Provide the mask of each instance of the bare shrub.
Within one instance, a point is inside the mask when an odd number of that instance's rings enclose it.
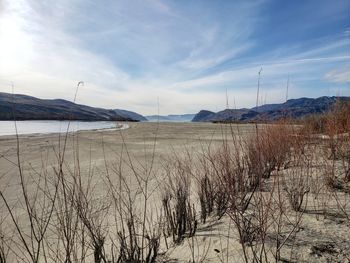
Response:
[[[350,182],[350,134],[348,134],[348,137],[344,140],[339,148],[339,158],[340,158],[343,171],[343,176],[346,182]]]
[[[199,191],[199,197],[201,208],[201,219],[203,223],[205,223],[208,216],[209,215],[213,212],[214,208],[215,196],[213,182],[209,179],[208,175],[204,175],[204,177],[200,179],[198,193]],[[221,201],[220,203],[224,200],[219,200]]]
[[[75,198],[74,203],[74,207],[76,211],[80,221],[82,225],[86,230],[88,236],[90,240],[89,244],[90,248],[93,252],[94,258],[94,263],[107,262],[107,257],[105,249],[105,243],[108,231],[104,221],[109,211],[111,205],[109,199],[102,198],[98,198],[94,197],[91,173],[89,178],[87,178],[87,183],[85,187],[82,183],[82,179],[79,172],[78,177],[78,187]],[[82,232],[85,230],[79,230]]]
[[[310,191],[309,181],[311,176],[308,172],[308,167],[301,166],[297,167],[294,167],[286,171],[286,175],[284,181],[284,188],[287,194],[288,199],[291,206],[294,211],[299,211],[303,209],[306,205],[304,202],[307,196]]]
[[[338,133],[344,133],[349,131],[350,123],[350,118],[349,120],[350,112],[350,100],[339,100],[334,104],[333,108],[329,114],[332,115],[333,121],[338,131]]]
[[[343,177],[346,182],[350,182],[350,117],[349,119],[350,113],[350,101],[346,101],[344,102],[339,102],[336,104],[332,114],[334,117],[337,129],[337,135],[335,139],[337,142],[336,147],[337,147],[335,151],[337,156],[341,163],[341,167],[343,171]]]
[[[295,199],[288,198],[288,192],[287,194],[287,199],[283,190],[285,186],[285,180],[282,174],[278,175],[280,176],[274,178],[273,185],[271,191],[271,195],[270,210],[268,218],[269,222],[266,224],[269,228],[269,232],[268,235],[272,237],[273,244],[272,242],[271,252],[276,262],[286,261],[290,262],[293,256],[291,253],[291,259],[283,259],[281,256],[281,252],[288,242],[293,241],[295,237],[299,230],[305,210],[306,209],[301,209],[300,202],[294,202]],[[294,205],[296,205],[299,210],[291,209],[293,210],[287,209]],[[306,202],[301,202],[306,208]],[[292,245],[289,242],[288,246]]]
[[[350,122],[349,118],[350,114],[350,101],[338,101],[334,106],[331,111],[324,115],[326,117],[325,122],[325,133],[329,138],[327,141],[328,147],[330,150],[330,159],[335,160],[341,160],[349,166],[350,156]],[[345,178],[347,178],[349,169],[345,169]]]
[[[191,165],[189,159],[182,160],[178,157],[173,164],[166,168],[167,180],[165,187],[163,191],[162,200],[163,209],[165,214],[165,230],[168,235],[172,235],[174,243],[180,243],[184,238],[186,233],[190,237],[195,234],[197,227],[196,211],[194,206],[191,202],[190,196],[191,178],[190,180],[191,172]]]
[[[327,117],[325,114],[315,114],[306,117],[301,120],[302,126],[303,124],[302,132],[306,134],[320,134],[325,133],[326,129]]]
[[[339,179],[337,175],[335,161],[332,161],[332,163],[328,163],[327,160],[323,165],[323,182],[327,189],[331,191],[338,190],[342,190],[343,186],[342,182]]]
[[[197,191],[199,199],[200,207],[201,219],[204,224],[208,216],[214,211],[217,191],[217,184],[213,178],[213,171],[211,166],[205,154],[201,154],[203,155],[199,155],[199,167],[195,170],[196,172],[195,177],[197,185]]]
[[[55,216],[55,221],[52,225],[52,231],[57,237],[57,244],[51,244],[52,247],[56,245],[57,249],[51,249],[50,257],[53,259],[57,258],[61,261],[72,262],[77,255],[84,257],[86,253],[86,243],[81,241],[81,245],[77,246],[80,238],[84,238],[85,232],[82,231],[86,228],[79,228],[81,222],[75,206],[75,200],[78,189],[78,185],[76,179],[80,174],[79,166],[73,164],[73,168],[66,162],[65,157],[67,144],[69,143],[76,144],[74,137],[68,143],[68,133],[66,133],[62,146],[61,144],[61,137],[59,137],[59,145],[57,150],[55,149],[57,164],[53,169],[54,174],[59,182],[54,212]],[[78,154],[74,153],[74,162],[79,158]]]
[[[133,158],[129,153],[123,138],[123,148],[117,161],[110,165],[106,164],[106,185],[109,190],[109,194],[113,204],[111,208],[114,218],[114,223],[115,229],[110,227],[111,250],[109,262],[143,262],[148,263],[155,262],[159,252],[161,228],[160,227],[160,218],[152,218],[152,209],[149,205],[149,201],[155,189],[150,188],[149,184],[153,169],[154,149],[152,154],[151,165],[146,169],[141,164],[141,169],[138,168]],[[132,187],[129,181],[131,175],[136,181],[136,186]],[[123,167],[130,167],[127,173]],[[136,204],[142,204],[141,207]]]
[[[51,221],[54,210],[58,189],[58,182],[48,174],[46,169],[43,168],[41,174],[34,169],[29,169],[29,172],[25,174],[20,153],[20,143],[18,134],[16,138],[17,147],[16,152],[18,177],[20,190],[17,196],[16,203],[21,205],[15,207],[14,203],[6,195],[6,189],[0,189],[0,195],[9,218],[8,222],[10,229],[14,229],[14,236],[10,239],[12,244],[12,251],[16,250],[14,258],[26,258],[26,262],[38,262],[41,258],[45,256],[44,246],[48,228]],[[6,237],[1,237],[1,242],[7,242]],[[3,244],[1,250],[10,244]],[[21,217],[17,216],[21,213]]]
[[[246,191],[230,195],[230,206],[227,212],[229,216],[234,224],[238,232],[239,241],[241,245],[245,261],[246,262],[250,262],[249,251],[248,252],[249,246],[252,250],[253,254],[255,254],[254,245],[252,244],[256,241],[260,231],[259,224],[255,215],[250,209],[255,192],[256,188],[251,192]]]
[[[331,160],[331,164],[327,163],[323,164],[323,172],[324,182],[326,189],[327,197],[331,197],[332,200],[335,201],[338,211],[339,215],[344,218],[350,223],[349,197],[349,190],[344,180],[340,179],[339,176],[341,174],[335,160]]]
[[[226,189],[225,185],[219,184],[218,183],[216,188],[215,195],[215,200],[214,198],[216,210],[216,215],[218,216],[218,220],[219,219],[224,216],[229,206],[229,195],[226,191]]]
[[[225,211],[229,216],[237,229],[240,243],[242,247],[245,262],[249,262],[248,248],[247,244],[251,246],[256,239],[260,230],[256,217],[251,212],[250,207],[252,203],[253,197],[259,185],[256,180],[256,177],[251,175],[248,171],[247,159],[240,138],[232,134],[232,142],[224,141],[222,147],[213,155],[209,159],[215,173],[216,179],[221,187],[219,193],[226,195],[227,205]]]
[[[291,139],[292,129],[288,124],[284,123],[280,124],[276,124],[263,126],[262,128],[257,130],[256,136],[254,135],[246,141],[247,158],[249,169],[249,173],[257,178],[256,181],[260,178],[269,178],[274,170],[279,170],[284,167],[289,163],[292,144],[292,137]]]
[[[205,153],[201,165],[200,173],[202,172],[204,176],[199,178],[200,185],[199,189],[199,193],[201,206],[201,212],[203,221],[205,222],[205,218],[215,210],[218,217],[221,218],[227,210],[228,204],[228,199],[229,195],[226,187],[224,178],[231,177],[232,173],[230,167],[230,163],[232,160],[227,159],[228,155],[224,153],[225,149],[221,148],[213,153],[209,151]]]
[[[300,216],[295,222],[285,238],[276,237],[276,243],[275,250],[271,250],[267,244],[269,233],[275,228],[278,236],[291,222],[289,216],[286,212],[285,201],[285,196],[279,184],[280,178],[277,173],[273,180],[273,184],[267,181],[273,170],[277,172],[281,169],[286,167],[292,159],[297,160],[302,150],[299,150],[305,145],[295,143],[296,138],[292,136],[294,132],[293,128],[287,124],[268,125],[258,130],[256,134],[244,140],[244,144],[239,140],[233,136],[233,144],[226,142],[217,155],[218,160],[210,163],[217,167],[224,167],[224,169],[212,169],[227,171],[224,173],[219,173],[220,185],[225,186],[225,192],[229,194],[227,213],[236,227],[245,262],[269,262],[270,252],[276,259],[276,261],[280,260],[280,252],[282,248],[295,232],[300,222]],[[269,185],[268,191],[263,190]]]

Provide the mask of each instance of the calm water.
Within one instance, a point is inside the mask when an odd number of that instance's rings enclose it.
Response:
[[[17,121],[18,134],[23,134],[46,133],[63,133],[67,131],[69,121]],[[93,122],[71,121],[70,127],[69,131],[88,130],[99,129],[112,128],[116,128],[118,123],[114,122],[103,121]],[[14,121],[0,121],[0,136],[7,135],[11,135],[15,134],[15,125]]]

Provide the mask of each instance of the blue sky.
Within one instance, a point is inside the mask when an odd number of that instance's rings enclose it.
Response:
[[[261,0],[255,1],[211,0],[122,0],[0,0],[0,91],[11,92],[10,83],[14,82],[15,92],[46,98],[62,98],[72,100],[76,83],[82,79],[86,85],[79,90],[78,103],[108,108],[123,108],[146,114],[156,114],[158,97],[161,114],[178,113],[194,113],[202,109],[217,111],[225,108],[227,88],[230,107],[251,107],[255,104],[258,72],[262,67],[260,103],[272,103],[285,101],[286,95],[286,84],[289,75],[289,98],[340,95],[350,96],[350,0],[285,1]]]

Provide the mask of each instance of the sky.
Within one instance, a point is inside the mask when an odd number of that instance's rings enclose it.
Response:
[[[230,108],[254,107],[256,103],[258,74],[261,68],[259,104],[284,102],[287,98],[331,96],[350,96],[350,0],[297,0],[291,1],[269,0],[215,0],[7,0],[0,0],[0,92],[11,92],[13,83],[14,92],[48,99],[57,98],[73,100],[77,83],[84,81],[78,92],[77,103],[106,108],[118,108],[132,110],[145,115],[162,114],[195,113],[202,109],[217,111],[226,108],[226,97]]]

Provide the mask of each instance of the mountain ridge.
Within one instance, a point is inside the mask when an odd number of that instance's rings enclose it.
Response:
[[[44,99],[22,94],[13,94],[0,92],[0,120],[13,120],[14,118],[18,120],[69,120],[92,121],[140,121],[134,116],[143,116],[136,113],[124,110],[105,109],[79,104],[63,99]]]
[[[217,113],[204,110],[199,111],[192,121],[195,122],[228,122],[237,121],[241,122],[264,121],[272,121],[287,117],[295,119],[305,117],[309,115],[322,113],[329,110],[337,100],[350,100],[350,97],[332,96],[333,97],[324,96],[317,98],[308,98],[304,97],[296,99],[290,99],[283,103],[267,104],[252,108],[232,109],[227,109],[217,112]],[[205,112],[209,112],[212,114],[205,114]]]

